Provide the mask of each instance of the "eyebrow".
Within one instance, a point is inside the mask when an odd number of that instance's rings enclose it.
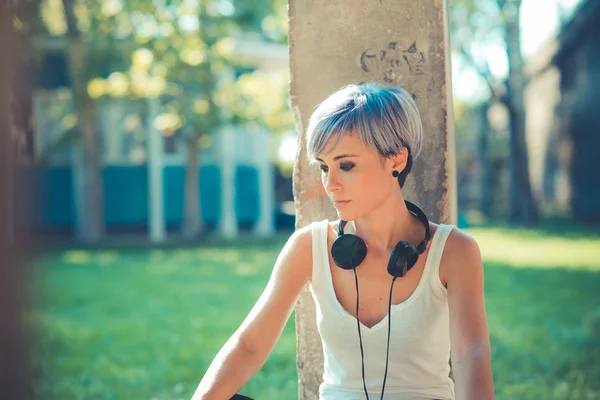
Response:
[[[334,157],[333,161],[335,161],[339,159],[344,158],[359,157],[358,155],[348,154],[342,154],[335,157]],[[324,162],[323,160],[319,158],[314,158],[319,161]]]

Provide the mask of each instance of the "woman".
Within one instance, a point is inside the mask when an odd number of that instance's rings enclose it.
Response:
[[[317,323],[323,344],[325,361],[323,383],[320,387],[320,398],[325,400],[379,398],[385,384],[385,399],[493,399],[493,386],[490,362],[490,348],[484,302],[483,268],[478,245],[472,238],[451,225],[437,224],[418,218],[419,213],[404,198],[401,189],[421,149],[422,125],[416,104],[404,89],[370,83],[347,86],[334,93],[319,105],[311,117],[307,131],[307,156],[320,167],[323,186],[341,220],[316,222],[297,231],[291,236],[278,257],[267,287],[243,323],[218,354],[197,388],[194,399],[230,399],[263,365],[279,337],[304,285],[308,282],[317,307]],[[350,267],[337,268],[340,261],[332,257],[332,247],[339,235],[340,221],[345,221],[342,234],[351,234],[366,244],[364,258]],[[388,269],[401,241],[415,245],[423,243],[410,266],[392,278]],[[389,340],[389,371],[388,366],[386,340]],[[451,360],[454,381],[449,378]],[[398,283],[389,289],[392,279]]]

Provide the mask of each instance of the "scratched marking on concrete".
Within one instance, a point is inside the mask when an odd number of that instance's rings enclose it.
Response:
[[[360,67],[366,73],[372,73],[381,74],[381,78],[388,83],[398,83],[405,75],[412,76],[427,75],[426,68],[428,61],[425,55],[425,51],[419,49],[416,40],[407,46],[400,46],[398,42],[392,41],[384,48],[370,47],[364,50],[360,55]]]

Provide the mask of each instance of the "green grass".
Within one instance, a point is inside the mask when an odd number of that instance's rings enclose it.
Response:
[[[269,242],[245,243],[234,248],[208,243],[197,249],[58,251],[46,255],[35,263],[31,291],[35,294],[33,309],[25,315],[34,332],[33,357],[36,399],[189,399],[212,358],[244,318],[263,289],[278,253],[285,241],[283,237]],[[492,229],[474,228],[467,231],[479,241],[485,261],[486,302],[492,347],[492,359],[497,399],[599,399],[600,393],[600,234],[581,231],[560,232],[544,230],[526,231],[498,227]],[[261,372],[244,387],[243,393],[258,399],[293,399],[297,397],[294,321],[292,317],[279,342]]]

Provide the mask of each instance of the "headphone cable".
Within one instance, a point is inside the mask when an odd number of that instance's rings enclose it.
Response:
[[[390,343],[391,323],[391,308],[392,300],[393,286],[395,281],[397,277],[394,276],[391,283],[390,288],[390,293],[388,307],[388,333],[386,353],[386,360],[384,376],[382,387],[381,397],[380,400],[383,400],[384,393],[387,375],[388,369],[389,347]]]
[[[362,375],[364,392],[367,400],[369,400],[368,392],[367,391],[365,377],[364,354],[362,342],[359,315],[359,295],[358,280],[356,270],[354,266],[353,269],[355,278],[357,299],[356,306],[356,316],[359,339],[360,349],[361,355]],[[388,347],[389,345],[389,337],[388,339]]]

